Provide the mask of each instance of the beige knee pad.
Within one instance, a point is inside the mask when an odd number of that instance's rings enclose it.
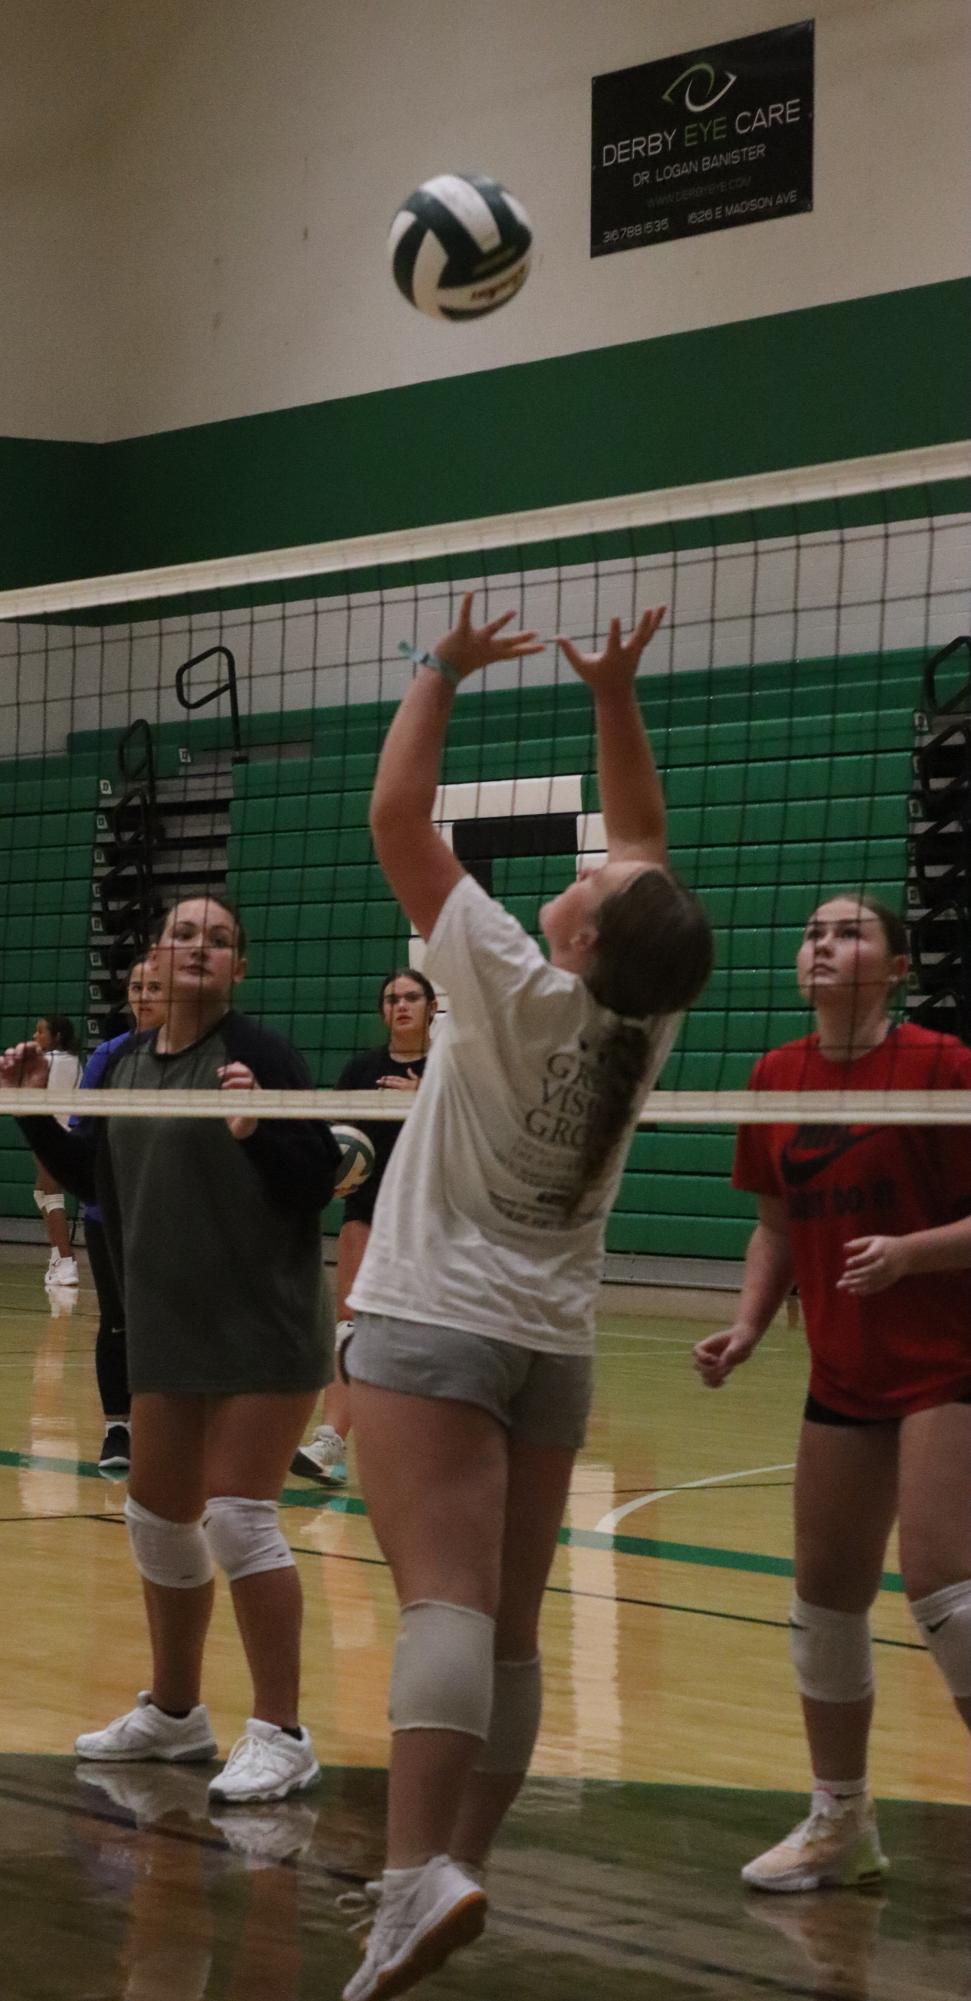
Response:
[[[471,1608],[442,1601],[428,1600],[414,1603],[402,1609],[390,1685],[389,1718],[393,1732],[412,1729],[449,1729],[485,1740],[488,1734],[493,1695],[493,1654],[495,1623],[491,1617]]]
[[[847,1613],[807,1604],[797,1596],[793,1600],[790,1615],[790,1649],[800,1693],[810,1699],[837,1704],[853,1703],[864,1700],[872,1693],[874,1684],[868,1614]]]
[[[527,1661],[495,1661],[493,1701],[488,1736],[474,1768],[479,1772],[495,1774],[515,1774],[528,1770],[539,1728],[542,1703],[541,1656],[537,1654]]]
[[[971,1698],[971,1580],[963,1580],[911,1603],[911,1610],[925,1642],[944,1678],[953,1697],[962,1700]]]

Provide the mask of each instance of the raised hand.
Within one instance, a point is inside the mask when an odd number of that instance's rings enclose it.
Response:
[[[645,610],[627,639],[623,638],[620,617],[611,618],[606,646],[598,653],[582,653],[570,638],[558,635],[557,643],[574,672],[596,693],[608,693],[629,688],[634,681],[642,654],[663,621],[667,606]]]
[[[462,678],[493,663],[521,658],[545,650],[545,642],[539,640],[535,630],[522,630],[510,632],[505,629],[514,615],[511,610],[480,627],[473,626],[471,615],[474,593],[464,595],[455,625],[434,647],[437,658],[448,664]]]
[[[49,1069],[43,1053],[35,1041],[29,1040],[7,1048],[0,1058],[0,1088],[46,1088],[49,1080]]]

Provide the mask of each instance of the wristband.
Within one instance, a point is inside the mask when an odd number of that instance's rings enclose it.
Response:
[[[400,654],[411,659],[416,664],[428,665],[437,671],[453,690],[457,688],[462,677],[457,669],[450,663],[443,660],[433,652],[410,647],[407,642],[401,641],[398,648]]]

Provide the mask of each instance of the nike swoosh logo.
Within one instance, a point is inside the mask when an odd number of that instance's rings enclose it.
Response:
[[[933,1624],[927,1624],[924,1630],[929,1634],[936,1634],[942,1627],[948,1623],[952,1615],[949,1613]]]
[[[857,1134],[841,1130],[835,1143],[823,1151],[795,1153],[797,1148],[806,1149],[812,1142],[809,1135],[819,1129],[799,1128],[793,1138],[785,1143],[781,1156],[783,1178],[788,1187],[797,1188],[807,1183],[843,1157],[850,1149],[873,1137],[876,1127]],[[821,1130],[828,1138],[833,1129],[825,1129]]]

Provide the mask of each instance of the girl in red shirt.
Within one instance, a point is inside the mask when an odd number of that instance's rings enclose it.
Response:
[[[865,1774],[873,1685],[868,1614],[879,1588],[890,1530],[899,1516],[901,1566],[910,1607],[965,1722],[971,1729],[971,1124],[952,1127],[777,1125],[740,1128],[733,1183],[759,1197],[736,1322],[695,1346],[694,1364],[706,1385],[717,1388],[750,1356],[795,1282],[802,1300],[812,1367],[795,1473],[796,1576],[790,1635],[815,1780],[810,1815],[787,1838],[745,1866],[742,1879],[763,1890],[789,1892],[873,1881],[887,1872]],[[821,905],[810,918],[796,962],[800,991],[815,1010],[816,1033],[771,1052],[756,1065],[750,1087],[777,1091],[971,1088],[971,1051],[954,1038],[889,1020],[890,998],[907,971],[907,933],[899,917],[871,898],[844,894]]]

